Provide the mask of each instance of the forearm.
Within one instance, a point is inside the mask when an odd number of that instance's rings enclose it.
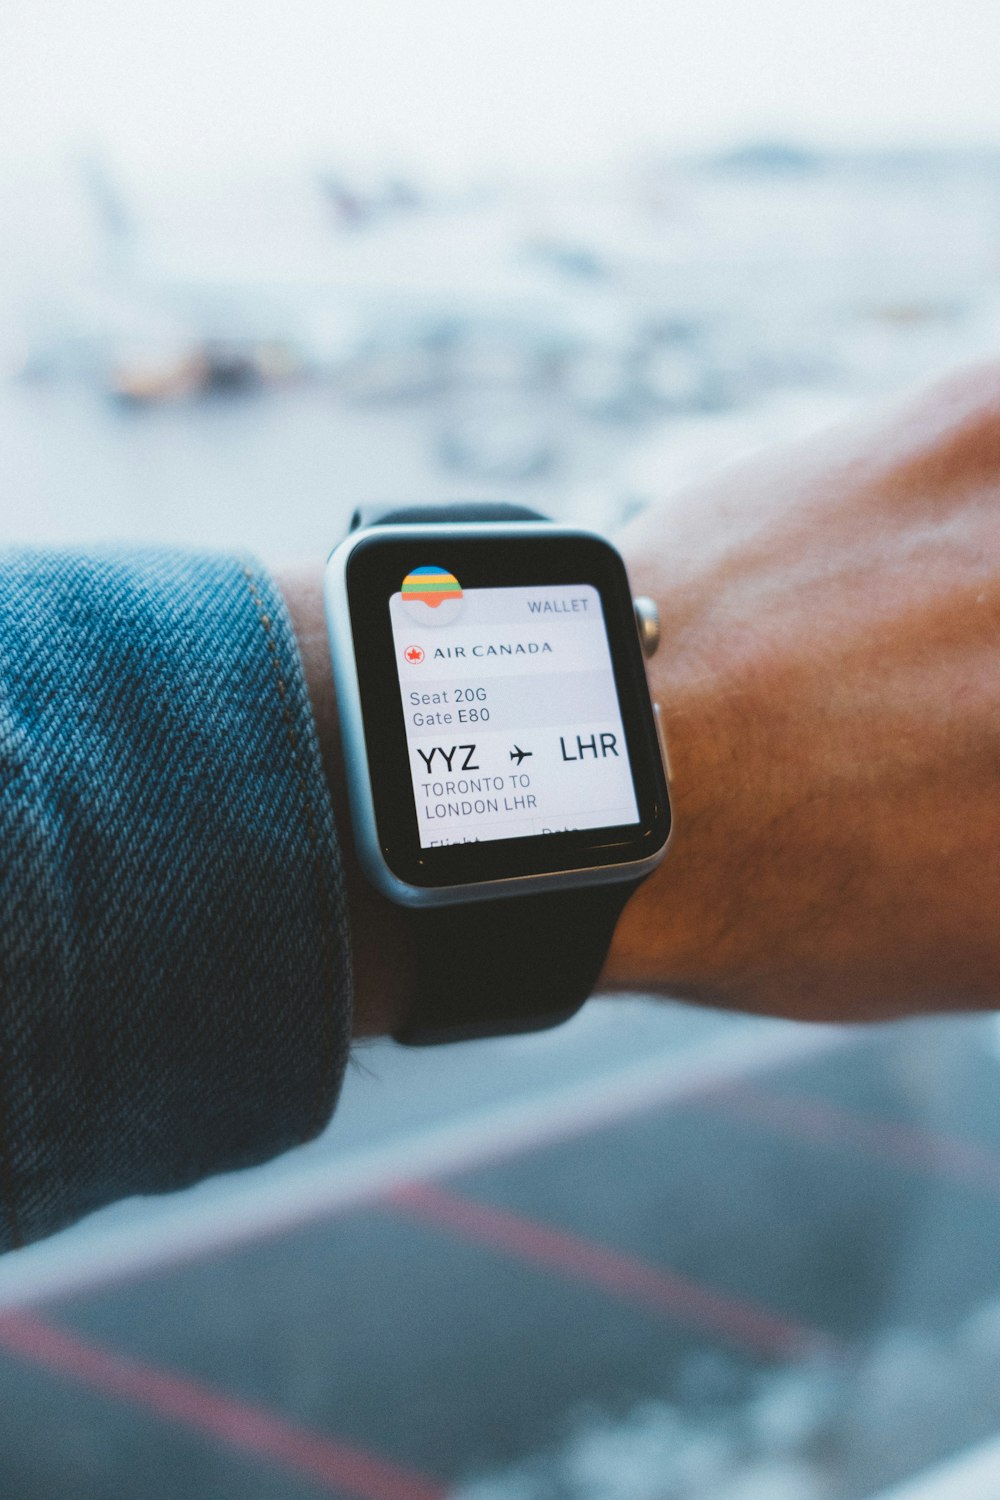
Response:
[[[714,1003],[805,1017],[870,1020],[927,1010],[994,1007],[1000,996],[1000,377],[990,369],[953,379],[894,415],[749,466],[645,515],[621,540],[637,587],[659,598],[665,643],[651,667],[666,719],[674,777],[675,837],[664,864],[625,911],[604,976],[610,986],[655,989]]]

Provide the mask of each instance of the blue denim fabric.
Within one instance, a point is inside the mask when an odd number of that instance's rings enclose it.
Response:
[[[120,1196],[177,1189],[211,1173],[256,1163],[319,1132],[332,1112],[346,1062],[350,1028],[349,937],[341,867],[303,674],[281,595],[265,573],[238,558],[153,551],[84,553],[0,552],[0,1248],[36,1240]]]

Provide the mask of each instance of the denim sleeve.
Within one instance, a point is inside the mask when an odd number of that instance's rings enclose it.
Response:
[[[240,558],[152,550],[92,553],[0,552],[0,1249],[30,1242],[121,1196],[178,1189],[212,1173],[257,1163],[318,1133],[333,1110],[346,1061],[350,1031],[350,957],[342,869],[301,665],[282,597],[265,572]]]

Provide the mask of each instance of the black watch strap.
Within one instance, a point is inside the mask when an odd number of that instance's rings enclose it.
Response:
[[[368,526],[419,524],[446,524],[467,522],[506,523],[522,521],[544,521],[549,519],[541,513],[528,507],[505,502],[453,502],[444,504],[394,505],[368,508],[360,507],[354,511],[349,528],[352,532]]]
[[[598,981],[621,909],[639,882],[634,881],[567,891],[408,911],[417,966],[414,1005],[393,1039],[409,1045],[424,1045],[542,1030],[566,1021],[581,1007]]]
[[[565,1021],[581,1007],[599,978],[620,912],[640,881],[634,880],[533,895],[472,902],[443,907],[406,910],[415,955],[416,979],[413,1007],[393,1039],[407,1045],[428,1045],[540,1030]],[[547,519],[538,512],[519,505],[486,502],[384,507],[376,511],[355,511],[350,530],[364,526],[449,523],[537,521]]]

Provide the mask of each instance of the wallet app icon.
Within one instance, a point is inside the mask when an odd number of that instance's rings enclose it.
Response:
[[[402,583],[401,590],[402,603],[413,622],[425,626],[439,626],[449,624],[461,610],[463,595],[458,579],[450,572],[440,567],[427,565],[419,567],[407,574]]]

